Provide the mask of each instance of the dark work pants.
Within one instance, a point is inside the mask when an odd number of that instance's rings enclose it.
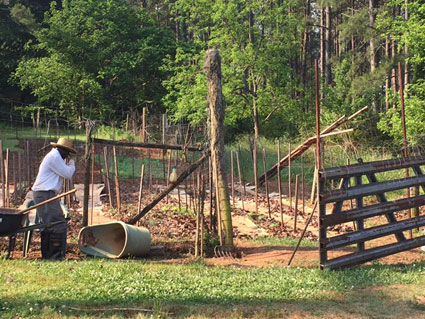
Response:
[[[41,250],[43,259],[60,259],[65,258],[67,225],[59,200],[54,201],[37,208],[37,212],[40,223],[50,223],[59,221],[63,221],[65,222],[52,227],[43,229],[41,232]],[[40,203],[56,196],[55,192],[51,191],[35,191],[33,195],[35,205],[36,204]]]

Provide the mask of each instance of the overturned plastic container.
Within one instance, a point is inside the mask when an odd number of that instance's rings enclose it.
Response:
[[[127,224],[119,221],[109,223],[87,226],[81,229],[79,233],[79,240],[78,244],[81,251],[89,255],[107,258],[118,258],[130,256],[144,256],[149,252],[151,244],[151,235],[148,229]]]

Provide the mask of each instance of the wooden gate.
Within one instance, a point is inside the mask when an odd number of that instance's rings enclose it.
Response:
[[[360,159],[358,164],[340,167],[330,168],[319,171],[319,220],[320,268],[336,269],[352,266],[414,248],[425,245],[425,235],[410,238],[409,231],[425,225],[425,216],[409,217],[405,210],[425,205],[425,195],[419,195],[419,191],[412,197],[388,201],[388,193],[414,187],[422,187],[425,193],[425,177],[420,167],[425,165],[425,155],[405,158],[363,163]],[[380,173],[399,170],[403,170],[414,172],[414,176],[391,180],[387,177],[379,177]],[[328,237],[330,230],[336,227],[352,229],[336,236]],[[339,181],[339,189],[331,189],[331,180]],[[366,228],[366,219],[370,227]]]

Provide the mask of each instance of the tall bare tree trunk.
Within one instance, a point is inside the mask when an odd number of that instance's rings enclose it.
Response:
[[[375,38],[372,36],[369,42],[369,51],[370,69],[371,73],[374,73],[376,68],[376,53]],[[374,28],[375,21],[376,17],[375,6],[376,8],[376,0],[369,0],[369,26],[370,28]],[[377,97],[373,97],[372,102],[372,106],[373,110],[377,113],[379,112],[378,105],[376,98]]]
[[[389,107],[389,96],[388,91],[391,85],[390,79],[390,75],[387,71],[387,74],[385,80],[385,110],[388,111]],[[390,54],[390,41],[388,36],[386,36],[385,43],[385,56],[387,60],[389,60]]]
[[[224,239],[223,244],[227,247],[233,247],[233,233],[231,213],[230,201],[224,163],[224,103],[222,94],[221,77],[221,60],[218,50],[207,50],[205,57],[205,64],[204,64],[208,85],[208,100],[210,116],[210,140],[211,156],[214,182],[217,186],[217,201],[221,217],[222,227]]]
[[[325,9],[321,7],[320,14],[320,75],[322,79],[324,76],[326,59],[325,54],[325,44],[324,46],[325,38]]]
[[[327,85],[331,84],[332,80],[332,78],[330,60],[332,52],[332,46],[331,17],[331,7],[327,5],[326,10],[326,21],[325,42],[325,46],[326,44],[325,51],[325,77],[326,83]]]

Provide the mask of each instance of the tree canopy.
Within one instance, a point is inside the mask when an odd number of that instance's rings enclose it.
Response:
[[[420,124],[425,117],[422,105],[425,98],[424,68],[425,64],[425,4],[418,0],[359,1],[355,0],[332,1],[296,0],[287,1],[263,0],[87,0],[65,0],[61,2],[12,0],[0,2],[0,39],[2,46],[0,61],[4,71],[1,77],[0,112],[42,110],[48,114],[57,114],[76,124],[85,118],[121,124],[128,114],[135,114],[146,105],[153,114],[167,112],[173,120],[201,124],[207,116],[206,83],[203,67],[204,54],[207,49],[218,49],[222,58],[223,92],[226,108],[226,128],[231,134],[250,133],[271,137],[294,136],[311,131],[314,126],[314,59],[319,60],[322,112],[322,120],[325,124],[344,114],[352,113],[366,105],[370,106],[369,121],[362,121],[360,134],[370,140],[386,138],[399,142],[401,133],[400,114],[398,61],[403,63],[408,139],[417,144],[424,140],[425,130]]]

